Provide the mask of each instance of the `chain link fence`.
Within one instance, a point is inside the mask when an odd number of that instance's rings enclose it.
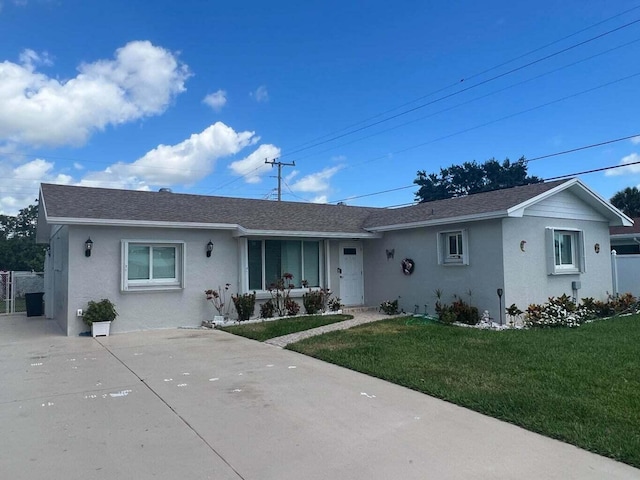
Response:
[[[2,271],[0,274],[0,314],[22,313],[27,311],[27,297],[31,294],[42,294],[44,291],[44,274],[40,272],[14,272]]]

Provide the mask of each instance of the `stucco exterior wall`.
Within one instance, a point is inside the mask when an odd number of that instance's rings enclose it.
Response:
[[[531,303],[543,303],[551,296],[567,295],[572,296],[572,281],[581,281],[581,288],[578,292],[578,298],[590,297],[604,299],[612,284],[608,223],[604,221],[579,220],[563,218],[549,218],[530,216],[519,218],[508,218],[503,220],[504,270],[505,274],[505,306],[515,303],[522,311]],[[583,231],[585,250],[585,272],[571,274],[549,275],[546,260],[547,250],[553,246],[547,244],[545,233],[547,227],[559,229],[577,229]],[[522,241],[526,242],[523,253],[519,245]],[[595,250],[595,244],[599,244],[599,254]]]
[[[385,232],[382,239],[364,241],[365,283],[365,303],[371,306],[378,305],[384,301],[399,298],[399,306],[407,312],[413,313],[416,304],[420,312],[424,312],[424,305],[428,304],[428,312],[433,315],[436,298],[434,293],[437,288],[443,291],[442,302],[451,304],[454,294],[477,307],[481,311],[487,310],[497,314],[498,304],[496,289],[503,287],[502,258],[502,241],[501,224],[499,219],[465,224],[454,224],[443,227],[422,228],[390,232]],[[438,232],[457,230],[468,229],[469,265],[438,265]],[[413,275],[404,275],[401,268],[401,262],[405,257],[415,260],[415,269]],[[394,250],[394,257],[388,260],[386,250]]]
[[[213,307],[205,301],[204,290],[230,282],[232,291],[238,292],[237,239],[233,238],[230,232],[220,231],[151,228],[126,228],[70,226],[68,235],[69,267],[68,291],[69,295],[68,302],[58,320],[61,325],[66,325],[67,335],[76,335],[89,329],[76,314],[77,309],[86,308],[88,301],[108,298],[115,303],[119,316],[111,326],[114,333],[138,330],[176,327],[181,326],[198,326],[204,320],[212,317],[214,313]],[[121,240],[185,241],[185,276],[184,289],[159,291],[121,292]],[[89,236],[94,241],[91,257],[84,256],[84,244]],[[214,245],[212,256],[208,259],[205,254],[205,246],[210,239]]]

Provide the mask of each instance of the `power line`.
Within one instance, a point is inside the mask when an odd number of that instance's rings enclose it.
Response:
[[[583,150],[596,147],[610,144],[638,137],[640,133],[638,134],[632,135],[611,140],[601,142],[585,146],[572,149],[550,154],[527,159],[526,158],[526,162],[529,162],[548,158],[565,154],[572,153]]]
[[[636,134],[600,142],[587,145],[568,150],[547,154],[529,159],[525,159],[525,162],[527,162],[549,158],[563,155],[618,142],[631,139],[640,136],[640,132]],[[336,200],[332,200],[327,203],[335,203],[373,196],[411,188],[416,188],[416,184],[414,182],[413,184],[375,192]],[[583,174],[623,167],[640,163],[640,161],[614,166],[582,172],[543,179],[546,181],[570,177]]]
[[[281,155],[281,157],[289,156],[333,141],[397,118],[434,104],[441,101],[458,95],[521,70],[559,55],[568,51],[579,47],[631,26],[640,22],[640,18],[630,22],[560,50],[515,68],[489,78],[470,86],[457,91],[437,98],[431,101],[401,112],[352,130],[292,151]]]
[[[640,72],[639,72],[578,92],[517,112],[455,132],[407,147],[391,153],[393,155],[406,152],[420,147],[459,135],[508,119],[573,98],[577,97],[620,82],[639,76]],[[263,163],[239,177],[237,177],[206,193],[212,193],[247,177],[264,166]],[[577,151],[597,146],[624,140],[640,135],[640,134],[604,142],[600,144],[582,147],[566,152]],[[280,183],[281,175],[281,162],[265,159],[265,164],[279,165],[279,172],[278,177],[279,183],[278,190],[279,194],[277,198],[281,199],[281,188]],[[390,154],[385,154],[350,166],[351,168],[378,160],[383,158],[387,158]],[[21,179],[17,176],[12,179],[27,182],[32,182],[37,180],[30,178]],[[543,158],[547,158],[557,154],[551,154],[548,156],[530,159],[527,161],[534,161]],[[104,182],[105,183],[110,183],[120,186],[120,181]],[[295,166],[295,162],[283,164],[282,166]],[[18,187],[18,189],[23,189],[28,187]]]
[[[613,169],[626,167],[634,165],[639,165],[640,161],[633,162],[611,166],[588,170],[580,172],[558,176],[546,178],[543,180],[549,181],[567,178],[603,171],[611,170]]]
[[[287,153],[288,156],[298,152],[295,151],[309,144],[331,136],[392,112],[446,90],[460,85],[461,82],[467,81],[507,65],[542,50],[587,31],[640,8],[640,4],[609,17],[601,21],[539,47],[533,49],[523,54],[517,56],[506,61],[474,74],[464,77],[460,80],[439,88],[415,99],[367,118],[355,123],[321,136],[315,138],[293,147],[294,151]]]
[[[508,90],[542,78],[546,76],[577,65],[614,51],[640,41],[640,37],[631,41],[579,60],[548,71],[530,78],[511,84],[499,89],[454,105],[394,126],[342,143],[314,153],[310,153],[301,157],[297,157],[298,161],[311,157],[367,139],[389,132],[440,114],[451,111]]]
[[[549,106],[573,98],[583,95],[625,80],[639,76],[640,72],[627,76],[572,94],[523,110],[480,124],[460,130],[456,132],[438,137],[425,142],[406,147],[402,149],[351,165],[351,168],[385,158],[391,155],[402,153],[437,142],[442,140],[447,139],[490,125]]]

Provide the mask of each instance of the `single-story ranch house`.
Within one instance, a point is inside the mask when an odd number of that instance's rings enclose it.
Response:
[[[393,209],[243,199],[235,198],[41,184],[37,242],[49,245],[45,268],[45,313],[55,319],[70,336],[87,330],[76,310],[86,308],[88,301],[107,298],[114,302],[120,315],[112,327],[113,332],[197,325],[214,315],[203,291],[230,283],[232,293],[256,291],[259,302],[269,298],[268,285],[285,273],[293,274],[293,296],[301,301],[303,279],[312,287],[328,287],[347,306],[377,306],[383,301],[399,299],[400,307],[409,312],[426,308],[433,314],[434,290],[442,290],[442,301],[450,302],[456,294],[497,319],[501,309],[515,302],[521,309],[557,295],[604,298],[612,285],[609,226],[631,226],[631,220],[577,179],[529,185]]]

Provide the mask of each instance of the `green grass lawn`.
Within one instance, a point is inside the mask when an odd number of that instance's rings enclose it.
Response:
[[[387,320],[303,340],[286,348],[402,385],[572,444],[640,468],[640,314],[635,316],[598,321],[575,329],[550,329],[495,332],[441,325],[406,325],[406,318]]]
[[[308,316],[285,318],[284,319],[237,325],[221,328],[221,330],[256,340],[263,341],[273,338],[314,328],[326,325],[351,319],[352,315],[315,315]]]

